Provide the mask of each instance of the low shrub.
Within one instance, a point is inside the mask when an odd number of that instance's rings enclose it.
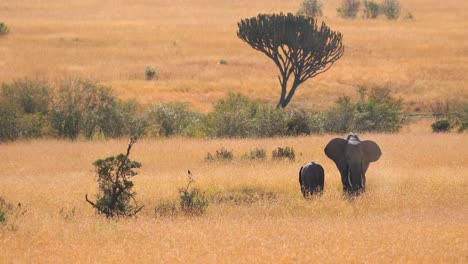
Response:
[[[311,126],[311,122],[309,114],[307,114],[305,110],[301,109],[299,110],[293,110],[289,112],[288,111],[287,124],[287,134],[291,136],[302,135],[306,135],[311,134],[311,133],[313,129]]]
[[[266,157],[266,152],[264,149],[260,149],[256,148],[255,149],[250,151],[249,153],[245,153],[242,157],[243,160],[264,160]]]
[[[87,138],[91,138],[97,134],[101,134],[106,137],[114,137],[123,135],[127,127],[122,118],[122,114],[119,110],[119,101],[113,94],[111,88],[98,85],[90,80],[69,80],[62,82],[58,92],[57,100],[54,103],[51,115],[51,124],[53,128],[57,130],[60,137],[66,138],[75,139],[81,134]]]
[[[364,11],[363,9],[364,14],[364,18],[369,19],[376,19],[379,13],[379,4],[371,0],[371,1],[364,0]]]
[[[223,146],[221,149],[217,150],[216,151],[214,155],[208,152],[207,155],[208,156],[204,159],[207,161],[229,161],[233,159],[234,158],[233,151],[231,150],[226,150]]]
[[[128,146],[126,154],[121,154],[103,159],[96,160],[93,164],[97,175],[97,181],[99,185],[99,192],[96,197],[96,202],[93,202],[88,199],[87,195],[85,196],[86,200],[98,213],[103,214],[108,218],[117,217],[127,217],[134,216],[144,207],[138,205],[135,199],[136,193],[132,190],[134,185],[130,179],[138,174],[134,169],[141,168],[141,163],[129,159],[130,152],[133,145],[137,141],[136,137],[132,137]]]
[[[154,68],[150,66],[146,66],[145,71],[145,76],[146,80],[158,79],[158,76],[156,68]]]
[[[2,106],[0,110],[2,114],[0,118],[1,129],[0,130],[0,141],[11,140],[18,138],[32,138],[52,135],[56,135],[50,124],[49,119],[50,106],[53,96],[53,91],[46,81],[42,80],[19,79],[12,82],[2,84],[0,97],[1,97]]]
[[[153,132],[160,136],[164,136],[166,137],[175,135],[184,136],[200,136],[204,135],[203,126],[203,119],[202,114],[191,111],[188,104],[177,102],[175,103],[160,103],[152,106],[149,111],[148,118],[149,125]]]
[[[450,122],[446,119],[441,119],[443,120],[438,120],[433,123],[432,122],[431,128],[432,126],[432,131],[436,133],[445,132],[449,132],[451,126]]]
[[[195,182],[189,170],[188,175],[188,181],[186,187],[179,189],[180,208],[182,212],[188,215],[195,216],[199,216],[205,213],[208,206],[208,201],[205,197],[205,193],[200,190],[201,189],[195,188],[191,188],[191,184]]]
[[[251,100],[248,98],[238,93],[229,93],[227,99],[221,99],[214,104],[214,111],[208,114],[207,118],[208,132],[209,136],[218,137],[242,138],[255,136],[255,115],[257,111],[259,102]]]
[[[291,147],[278,147],[277,149],[273,150],[272,154],[272,158],[277,160],[284,159],[289,159],[290,161],[294,161],[295,159],[295,152],[293,148]]]
[[[395,99],[390,95],[391,93],[390,89],[383,87],[374,87],[370,92],[366,101],[357,104],[355,113],[353,131],[362,132],[398,132],[404,121],[402,109],[402,100]]]
[[[3,83],[1,92],[3,97],[16,107],[17,107],[20,112],[26,114],[34,114],[39,113],[44,115],[48,114],[52,100],[53,96],[53,91],[47,81],[38,79],[35,80],[25,79],[14,80],[12,83]]]
[[[253,121],[254,125],[254,130],[252,134],[257,137],[267,137],[282,136],[287,134],[288,127],[287,112],[283,109],[278,109],[273,107],[269,105],[259,103],[256,110]]]
[[[358,0],[342,0],[341,5],[338,9],[337,7],[337,11],[340,16],[344,18],[355,18],[359,10],[360,5],[360,1]]]
[[[0,141],[9,141],[17,139],[19,136],[19,115],[16,108],[9,102],[3,98],[0,97]]]
[[[329,110],[324,113],[325,120],[323,126],[324,131],[328,133],[336,133],[341,134],[351,132],[354,125],[354,120],[355,104],[352,102],[350,97],[345,96],[340,98],[335,102],[335,106],[330,108]]]
[[[0,23],[0,35],[5,35],[9,33],[9,29],[5,23],[1,22]]]
[[[323,128],[325,132],[332,133],[349,133],[350,131],[363,132],[397,132],[402,126],[405,120],[402,109],[402,100],[393,98],[390,89],[383,87],[375,87],[371,89],[360,89],[361,101],[358,103],[353,103],[349,97],[340,97],[336,102],[336,106],[331,107],[324,115],[325,119]]]
[[[395,20],[399,18],[401,9],[401,6],[398,0],[384,0],[380,7],[380,10],[388,19]]]
[[[27,209],[22,207],[21,203],[18,203],[18,205],[14,206],[10,203],[5,200],[1,195],[0,197],[0,229],[5,228],[10,231],[16,231],[18,228],[17,221],[23,216],[27,213]]]
[[[21,138],[26,138],[30,139],[33,138],[37,138],[49,136],[56,136],[57,134],[56,130],[52,128],[50,121],[48,116],[37,113],[35,114],[27,114],[21,115],[18,119],[17,127],[18,131],[18,136]]]
[[[326,118],[324,114],[320,112],[313,112],[310,116],[309,121],[310,121],[309,125],[311,134],[318,134],[323,132],[324,130],[324,124],[326,120],[325,118]]]
[[[297,13],[299,15],[312,18],[320,16],[324,15],[323,14],[322,10],[323,4],[320,0],[304,0],[302,3],[300,8]]]
[[[410,12],[408,12],[403,18],[403,20],[409,21],[410,20],[414,20],[414,17],[412,13]]]

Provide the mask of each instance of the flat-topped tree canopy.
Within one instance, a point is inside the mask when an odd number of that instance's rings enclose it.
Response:
[[[288,104],[293,96],[297,87],[308,79],[326,71],[343,55],[344,49],[342,42],[342,34],[338,32],[332,31],[323,21],[319,29],[316,19],[299,16],[290,13],[286,14],[281,13],[279,14],[260,14],[256,17],[244,19],[238,22],[238,30],[237,34],[240,39],[246,42],[253,48],[261,52],[274,61],[280,71],[278,78],[281,86],[281,95],[277,107],[285,108]],[[291,77],[293,77],[293,82],[289,90],[287,90],[288,82]]]

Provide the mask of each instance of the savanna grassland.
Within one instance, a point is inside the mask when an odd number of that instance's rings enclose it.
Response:
[[[367,175],[367,192],[356,200],[350,201],[342,195],[340,177],[334,164],[324,156],[323,148],[332,137],[327,135],[289,138],[230,140],[210,140],[181,138],[141,140],[134,147],[132,158],[144,164],[134,181],[137,199],[146,206],[137,218],[115,221],[96,215],[91,207],[84,200],[84,193],[95,195],[97,186],[91,164],[96,159],[122,152],[128,142],[124,140],[73,142],[42,140],[4,144],[0,149],[2,167],[0,193],[11,201],[20,201],[27,212],[15,220],[16,232],[3,228],[0,234],[1,262],[175,262],[264,262],[370,262],[374,263],[403,262],[446,263],[467,261],[468,225],[467,191],[468,185],[468,142],[463,134],[432,134],[427,130],[428,124],[417,124],[396,135],[375,134],[362,136],[377,141],[383,151],[382,159],[371,165]],[[196,181],[195,186],[204,190],[211,202],[205,215],[198,217],[157,218],[153,210],[162,200],[177,199],[177,189],[185,185],[187,168],[191,170]],[[308,201],[302,199],[298,182],[299,166],[312,159],[322,164],[326,172],[325,191],[322,197]],[[264,148],[269,152],[266,161],[204,162],[206,152],[213,152],[222,146],[233,151],[237,157],[255,147]],[[271,150],[278,146],[292,146],[298,154],[296,161],[271,162]],[[255,194],[251,200],[242,200],[242,194],[248,191]],[[216,197],[233,197],[233,199],[216,199]]]
[[[108,220],[98,215],[84,199],[86,193],[93,197],[97,190],[92,163],[97,159],[124,152],[129,139],[74,141],[46,139],[0,143],[0,195],[15,206],[20,201],[25,214],[11,218],[0,229],[0,263],[193,262],[210,263],[251,262],[376,263],[402,262],[437,263],[468,263],[468,142],[466,133],[431,134],[429,121],[407,124],[398,134],[363,134],[364,138],[376,141],[384,153],[379,161],[370,165],[365,194],[352,201],[343,196],[339,173],[332,161],[326,158],[323,149],[333,135],[256,139],[147,138],[138,140],[130,157],[144,164],[134,180],[138,201],[145,206],[135,219]],[[0,83],[26,77],[58,81],[66,77],[90,78],[110,86],[121,99],[135,98],[142,103],[185,101],[197,110],[210,111],[213,102],[225,96],[227,91],[235,91],[276,104],[279,94],[276,68],[270,60],[241,41],[236,36],[237,22],[242,18],[273,12],[296,12],[301,1],[274,0],[270,1],[160,0],[115,1],[69,0],[5,0],[0,2],[0,21],[8,25],[11,33],[0,37]],[[434,101],[468,100],[468,1],[402,0],[402,15],[411,12],[416,19],[391,21],[382,17],[375,20],[345,20],[335,15],[339,0],[327,0],[324,5],[324,22],[344,34],[345,54],[329,71],[303,84],[296,93],[291,106],[322,110],[331,105],[341,95],[357,96],[356,89],[359,85],[388,87],[403,100],[406,111],[428,113]],[[210,203],[205,215],[198,217],[180,215],[174,218],[156,217],[154,210],[163,200],[177,200],[179,187],[185,186],[187,169],[193,172],[196,187],[205,191]],[[310,159],[321,163],[325,170],[325,192],[321,197],[308,201],[302,198],[298,182],[298,169]],[[290,145],[297,153],[296,161],[271,161],[271,150]],[[229,162],[206,162],[204,157],[222,147],[233,151],[237,158]],[[242,161],[238,157],[255,148],[264,148],[269,155],[265,161]],[[146,66],[158,67],[159,80],[145,81],[144,71]],[[217,63],[222,59],[226,61],[225,66]]]
[[[10,27],[10,34],[0,39],[0,80],[6,81],[27,76],[47,77],[53,81],[68,76],[82,76],[112,86],[121,98],[137,98],[143,102],[183,100],[200,110],[211,110],[211,104],[231,90],[276,103],[279,96],[277,70],[270,60],[236,37],[237,23],[241,18],[255,16],[259,13],[284,12],[297,12],[301,1],[297,0],[218,1],[208,0],[183,1],[177,0],[99,1],[85,0],[11,1],[7,0],[0,3],[0,19]],[[467,98],[468,46],[468,2],[461,0],[442,1],[438,0],[402,0],[402,17],[409,11],[416,17],[411,21],[390,21],[382,17],[371,21],[362,19],[346,20],[338,17],[336,11],[340,0],[326,0],[323,20],[333,29],[344,34],[345,54],[328,72],[310,80],[300,87],[292,101],[293,105],[320,110],[331,105],[339,95],[357,96],[356,89],[358,85],[386,85],[405,100],[409,111],[428,111],[430,104],[438,100]],[[144,69],[149,65],[159,68],[160,80],[145,82]],[[222,58],[228,65],[217,65]]]

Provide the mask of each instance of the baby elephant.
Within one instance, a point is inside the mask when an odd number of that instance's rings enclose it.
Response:
[[[318,164],[311,161],[302,167],[299,172],[299,181],[301,189],[302,195],[306,198],[316,193],[319,194],[323,191],[324,185],[324,171],[322,166]]]

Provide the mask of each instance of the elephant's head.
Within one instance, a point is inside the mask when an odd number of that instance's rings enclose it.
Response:
[[[361,141],[359,137],[355,134],[351,133],[345,139],[339,138],[332,139],[327,145],[324,151],[327,156],[334,161],[341,175],[343,187],[343,191],[354,194],[364,191],[365,187],[365,174],[369,166],[369,163],[377,161],[380,157],[382,153],[378,145],[374,142],[369,140]]]

